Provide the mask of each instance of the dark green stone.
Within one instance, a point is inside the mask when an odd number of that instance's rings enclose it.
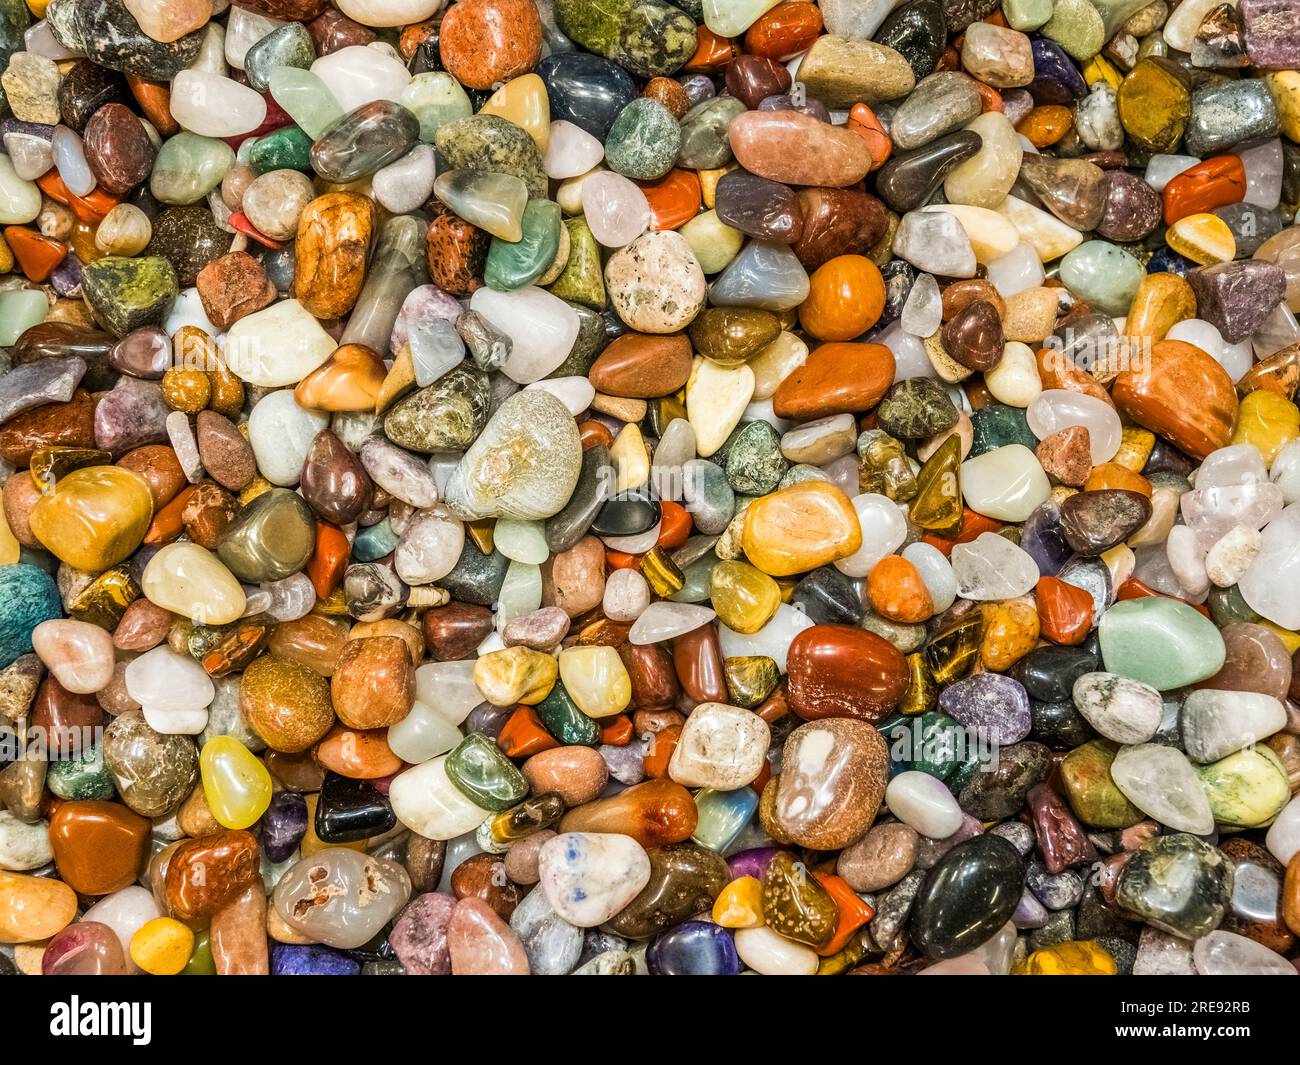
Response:
[[[439,586],[447,590],[454,599],[471,605],[491,607],[497,602],[509,565],[509,560],[497,550],[485,556],[468,536],[461,554],[453,570],[438,582]]]
[[[1012,844],[999,836],[981,835],[964,841],[948,851],[930,871],[916,896],[910,922],[912,942],[930,958],[943,959],[966,953],[984,944],[1005,925],[1015,911],[1022,895],[1026,870],[1025,863]]]
[[[615,120],[605,140],[606,161],[610,169],[634,180],[654,180],[668,173],[676,161],[681,142],[681,132],[678,122],[662,103],[646,97],[641,97],[627,105]]]
[[[985,767],[986,771],[973,773],[958,794],[958,803],[964,811],[980,820],[1000,820],[1011,816],[1020,810],[1030,789],[1046,779],[1052,768],[1051,754],[1047,747],[1039,743],[1028,741],[1003,747],[997,753],[996,769],[991,765]]]
[[[244,68],[250,86],[259,92],[268,92],[270,73],[278,67],[290,67],[308,70],[316,57],[316,50],[310,34],[301,22],[287,22],[256,42],[245,55]]]
[[[950,428],[958,422],[958,412],[943,386],[932,378],[917,377],[897,382],[889,390],[877,410],[879,426],[892,436],[907,440],[923,439]]]
[[[586,376],[595,361],[611,340],[605,316],[594,309],[569,300],[569,305],[578,313],[580,324],[579,332],[571,351],[562,364],[547,377],[555,378],[570,376]]]
[[[564,269],[558,278],[548,287],[551,293],[564,300],[582,305],[595,311],[604,310],[607,300],[599,245],[584,217],[579,216],[565,221],[570,239],[570,253]],[[603,333],[603,321],[599,325]]]
[[[546,730],[563,745],[598,746],[600,738],[600,728],[596,721],[583,713],[569,695],[562,682],[558,679],[551,691],[543,701],[536,706],[538,716]]]
[[[527,204],[522,219],[522,238],[514,243],[493,237],[485,266],[484,280],[489,287],[501,291],[511,291],[530,285],[544,274],[554,262],[559,250],[561,226],[561,213],[558,203],[545,199],[534,199]]]
[[[155,81],[169,81],[178,73],[192,64],[199,54],[205,34],[203,29],[192,32],[173,42],[165,44],[153,40],[146,35],[121,0],[52,0],[46,12],[46,18],[56,39],[66,46],[81,52],[101,66]]]
[[[111,776],[98,747],[93,745],[71,756],[49,762],[46,776],[46,787],[58,798],[70,801],[106,801],[114,798],[115,792]]]
[[[634,74],[646,78],[671,74],[680,69],[693,55],[698,45],[695,21],[679,8],[660,0],[555,0],[554,11],[559,29],[582,47],[614,61]]]
[[[908,771],[923,772],[942,780],[947,779],[963,761],[965,754],[965,731],[961,725],[949,716],[939,711],[927,711],[915,716],[896,716],[878,727],[889,750],[891,776]]]
[[[1234,868],[1222,851],[1189,834],[1175,833],[1154,839],[1143,845],[1123,867],[1118,886],[1116,900],[1119,906],[1159,929],[1186,939],[1200,938],[1216,928],[1226,913],[1232,894]]]
[[[288,126],[258,139],[249,152],[248,164],[260,175],[279,169],[288,169],[312,173],[311,157],[312,139],[298,126]]]
[[[1039,442],[1028,426],[1025,410],[1000,404],[993,404],[973,413],[971,417],[973,436],[973,444],[967,458],[972,458],[1011,444],[1020,444],[1034,451]]]
[[[508,809],[527,796],[530,788],[521,773],[491,740],[479,733],[470,733],[448,756],[445,765],[446,771],[453,784],[469,799],[484,809],[500,812]]]

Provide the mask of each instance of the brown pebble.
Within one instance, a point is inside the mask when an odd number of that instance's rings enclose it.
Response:
[[[1083,425],[1074,425],[1054,432],[1040,442],[1035,450],[1035,454],[1044,470],[1062,484],[1077,487],[1085,482],[1092,468],[1089,430]]]
[[[238,320],[268,306],[276,300],[276,290],[259,261],[246,252],[238,251],[224,255],[205,266],[197,275],[196,286],[207,316],[218,329],[225,331]]]
[[[335,712],[346,725],[359,729],[383,728],[398,723],[409,713],[414,702],[415,676],[406,643],[396,636],[380,636],[348,641],[344,646],[331,681],[331,691]]]
[[[914,867],[919,839],[918,833],[909,826],[899,822],[890,822],[873,827],[861,840],[842,850],[835,870],[856,892],[876,891],[894,885]]]
[[[201,411],[197,417],[197,442],[202,463],[210,476],[221,485],[233,491],[239,491],[248,485],[257,474],[256,460],[251,446],[227,416],[211,411]]]
[[[535,795],[558,791],[568,807],[576,807],[592,800],[599,796],[608,780],[608,771],[604,760],[595,749],[579,746],[567,746],[550,749],[535,755],[525,762],[521,770]]]

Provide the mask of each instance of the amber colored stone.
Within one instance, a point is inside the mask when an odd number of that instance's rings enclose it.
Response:
[[[134,883],[147,860],[152,823],[120,803],[91,801],[61,803],[49,822],[49,838],[60,877],[80,894],[92,896],[110,894]]]
[[[44,282],[66,255],[67,249],[63,243],[43,235],[32,229],[21,226],[7,226],[4,232],[5,239],[19,267],[29,280],[38,283]]]
[[[1058,389],[1083,393],[1099,400],[1110,406],[1115,405],[1105,387],[1090,374],[1078,367],[1069,354],[1052,347],[1046,347],[1035,351],[1035,357],[1043,390]]]
[[[77,389],[69,402],[48,404],[25,411],[8,420],[0,429],[0,457],[14,466],[26,468],[34,451],[41,447],[58,446],[91,448],[95,446],[94,423],[95,401],[87,390]]]
[[[381,728],[395,724],[408,714],[414,702],[414,671],[405,644],[398,637],[383,636],[349,641],[344,647],[331,681],[331,692],[335,710],[343,724],[359,729]]]
[[[1300,386],[1300,344],[1293,344],[1254,364],[1236,383],[1237,391],[1244,396],[1255,390],[1266,390],[1275,392],[1289,399],[1294,399]]]
[[[102,189],[97,188],[83,197],[71,193],[55,167],[37,179],[38,186],[50,199],[69,207],[81,222],[96,224],[104,218],[119,201],[116,197],[111,196]]]
[[[340,588],[349,561],[350,543],[345,533],[336,526],[324,521],[316,521],[314,550],[305,569],[320,602],[326,600]]]
[[[182,516],[190,500],[196,492],[196,486],[189,485],[182,489],[174,499],[156,511],[143,539],[143,543],[149,545],[159,545],[170,542],[179,536],[183,528]]]
[[[310,202],[300,215],[295,246],[294,295],[311,314],[322,319],[337,318],[352,309],[364,282],[368,254],[375,227],[375,207],[372,200],[357,193],[342,191],[328,193]]]
[[[984,620],[981,648],[981,661],[985,669],[1004,673],[1037,646],[1040,633],[1040,624],[1034,603],[1025,597],[994,603],[981,603],[980,607]]]
[[[50,674],[41,683],[31,708],[30,725],[41,732],[51,756],[60,756],[89,748],[95,744],[94,729],[102,723],[104,714],[94,695],[70,692]]]
[[[312,614],[302,618],[280,623],[273,628],[267,644],[272,655],[300,665],[323,677],[332,676],[346,640],[346,635],[341,625],[319,615]]]
[[[813,270],[839,255],[852,254],[865,254],[881,241],[889,226],[889,213],[883,202],[868,193],[852,188],[804,187],[796,191],[796,212],[803,220],[801,234],[792,249],[806,270]],[[868,168],[874,166],[875,156],[871,155],[871,144],[866,140]]]
[[[628,788],[617,795],[588,803],[566,813],[559,826],[560,832],[612,832],[630,836],[644,847],[655,847],[688,839],[698,826],[698,813],[693,796],[681,785],[666,779],[646,781]]]
[[[1005,302],[992,284],[984,279],[964,279],[949,284],[941,292],[941,316],[943,321],[947,321],[959,315],[964,309],[977,300],[984,300],[994,305],[1000,318],[1005,314]]]
[[[1122,371],[1115,380],[1110,392],[1115,404],[1123,414],[1165,439],[1196,459],[1204,459],[1210,452],[1226,446],[1230,441],[1237,410],[1237,396],[1231,380],[1218,361],[1199,348],[1181,341],[1163,340],[1152,344],[1150,355],[1139,367]]]
[[[1131,302],[1125,322],[1125,336],[1132,338],[1144,338],[1153,341],[1163,340],[1171,328],[1179,322],[1196,316],[1197,306],[1196,297],[1187,281],[1175,274],[1164,272],[1144,275]],[[1141,357],[1138,351],[1127,353],[1132,357]]]
[[[845,948],[856,933],[874,917],[875,909],[871,903],[861,898],[843,878],[832,874],[814,871],[813,876],[835,903],[838,911],[838,919],[832,936],[828,942],[816,950],[821,957],[828,958]]]
[[[1286,868],[1281,903],[1281,914],[1288,928],[1296,935],[1300,935],[1300,851],[1291,857]]]
[[[233,495],[215,483],[205,482],[195,485],[193,491],[187,495],[187,501],[181,513],[181,521],[187,535],[192,541],[210,550],[215,550],[225,533],[235,522],[239,512],[238,502]]]
[[[653,398],[673,393],[685,385],[690,375],[693,355],[691,341],[682,333],[660,336],[629,332],[615,339],[601,352],[588,373],[588,379],[598,392],[609,395],[630,398]]]
[[[272,748],[287,753],[296,753],[308,749],[326,734],[334,719],[329,697],[329,687],[320,674],[296,661],[266,655],[256,659],[246,668],[241,677],[240,704],[243,715],[255,732]]]
[[[471,856],[457,866],[451,874],[450,887],[457,899],[473,898],[480,899],[493,909],[502,920],[508,920],[521,900],[522,892],[519,886],[507,879],[503,873],[502,856],[490,853],[480,853]]]
[[[880,561],[869,574],[867,586],[868,595],[873,609],[885,618],[902,623],[918,623],[926,620],[933,614],[933,602],[929,591],[915,565],[898,555],[890,555]]]
[[[433,200],[426,206],[430,219],[427,235],[427,261],[430,278],[433,284],[454,296],[469,296],[482,285],[482,276],[492,238],[488,233],[461,219],[438,201]]]
[[[700,207],[702,192],[700,180],[695,171],[675,169],[656,181],[638,182],[650,207],[651,213],[650,229],[657,231],[676,230],[697,215]]]
[[[533,707],[521,704],[507,720],[497,737],[497,745],[508,758],[525,758],[558,747],[559,743],[545,728]]]
[[[871,260],[861,255],[840,255],[817,268],[811,276],[809,295],[799,308],[801,323],[805,331],[822,341],[849,341],[861,336],[879,319],[885,300],[884,284],[879,270]]]
[[[160,444],[141,447],[127,453],[118,460],[117,464],[134,472],[143,478],[148,486],[156,509],[169,503],[188,483],[175,452],[170,446]]]
[[[476,648],[493,630],[493,616],[491,610],[485,607],[461,603],[451,603],[445,606],[428,610],[423,616],[422,622],[425,642],[429,655],[435,661],[448,661],[465,660],[474,657]]]
[[[791,643],[787,657],[788,701],[795,713],[806,720],[834,717],[849,717],[876,723],[898,704],[908,687],[909,673],[905,657],[888,642],[875,634],[851,626],[830,624],[813,626],[800,632]]]
[[[1067,583],[1055,577],[1041,577],[1035,588],[1036,606],[1038,611],[1041,635],[1046,639],[1061,645],[1075,645],[1083,642],[1090,630],[1095,609],[1091,594],[1085,589]]]
[[[1147,478],[1115,462],[1101,463],[1092,468],[1084,482],[1083,487],[1085,491],[1097,491],[1109,489],[1121,489],[1138,493],[1150,499],[1152,495],[1152,487]]]
[[[1247,190],[1245,166],[1237,155],[1219,155],[1203,160],[1172,178],[1163,189],[1163,209],[1165,224],[1171,225],[1183,218],[1198,213],[1211,212],[1214,208],[1242,202]]]
[[[246,888],[261,881],[258,842],[248,831],[225,831],[220,833],[182,841],[170,855],[163,878],[163,895],[167,908],[173,916],[181,920],[210,917],[241,894]]]
[[[1071,109],[1057,104],[1048,104],[1032,108],[1016,125],[1016,131],[1027,138],[1034,146],[1041,149],[1057,143],[1073,128],[1074,115]]]
[[[171,137],[180,131],[180,127],[172,115],[170,108],[170,83],[148,80],[133,74],[127,73],[126,78],[128,86],[140,109],[163,137]]]
[[[643,95],[660,103],[679,121],[690,108],[690,100],[680,82],[668,77],[659,76],[651,79],[646,85]]]
[[[745,555],[754,566],[771,576],[780,577],[804,572],[854,554],[862,545],[861,528],[851,502],[839,489],[824,481],[809,481],[795,484],[754,501],[745,511],[741,540]]]
[[[893,382],[895,370],[894,354],[885,346],[874,343],[848,343],[836,342],[821,345],[813,350],[804,362],[782,381],[773,397],[773,409],[778,417],[801,420],[819,418],[841,413],[860,413],[877,405]]]
[[[737,57],[740,53],[738,46],[730,39],[715,33],[706,26],[697,25],[697,49],[682,70],[687,73],[712,73],[720,70]]]

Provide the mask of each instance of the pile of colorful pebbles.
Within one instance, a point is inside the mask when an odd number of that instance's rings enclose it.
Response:
[[[0,0],[0,973],[559,974],[1295,973],[1300,950],[1300,560],[1300,5],[1288,0],[199,0]]]

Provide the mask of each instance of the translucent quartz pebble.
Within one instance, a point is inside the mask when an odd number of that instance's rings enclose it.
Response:
[[[1183,495],[1180,500],[1181,513],[1185,522],[1195,533],[1202,549],[1207,550],[1236,526],[1244,525],[1254,529],[1264,528],[1284,513],[1281,488],[1271,483],[1249,483],[1196,489]],[[1274,555],[1274,560],[1280,562],[1282,555]]]
[[[1237,152],[1245,170],[1247,186],[1242,202],[1270,210],[1277,208],[1280,202],[1284,169],[1284,158],[1280,139],[1274,139],[1263,144]]]
[[[524,181],[514,175],[470,170],[454,170],[437,175],[433,190],[439,200],[466,221],[505,241],[518,242],[523,236],[522,224],[523,214],[528,201],[528,190]]]
[[[789,648],[797,635],[815,624],[811,616],[783,602],[768,623],[754,634],[741,634],[723,625],[719,625],[719,641],[724,658],[761,656],[772,659],[780,673],[786,673]]]
[[[400,102],[402,92],[411,80],[411,74],[391,51],[359,45],[351,45],[320,57],[313,62],[310,72],[319,78],[344,113],[352,111],[363,104],[380,99]]]
[[[398,576],[409,585],[429,584],[447,575],[455,566],[463,550],[465,535],[463,523],[440,506],[418,512],[406,526],[401,535],[393,556],[393,565]]]
[[[366,943],[400,912],[411,893],[411,880],[405,869],[395,862],[365,854],[343,847],[329,847],[294,864],[278,882],[273,897],[276,912],[291,928],[312,941],[343,949],[354,949]]]
[[[1039,253],[1033,245],[1022,238],[1013,249],[1006,254],[989,262],[986,266],[986,277],[1005,299],[1027,290],[1039,287],[1045,276]]]
[[[55,127],[50,144],[52,150],[54,163],[58,170],[59,174],[69,191],[79,196],[88,196],[96,188],[96,179],[87,161],[81,137],[72,130],[62,125]]]
[[[317,599],[316,593],[309,577],[304,573],[298,573],[281,580],[264,583],[256,587],[244,586],[246,600],[245,617],[257,614],[266,614],[276,621],[281,622],[296,620],[310,613]]]
[[[417,144],[401,158],[376,172],[372,180],[372,188],[376,201],[392,214],[405,214],[417,210],[429,199],[435,185],[435,157],[433,148],[426,144]]]
[[[629,632],[628,641],[634,645],[645,645],[661,643],[693,631],[710,622],[717,616],[712,608],[690,604],[659,601],[651,604],[639,616]]]
[[[860,578],[868,576],[880,560],[896,551],[907,539],[907,520],[901,508],[887,496],[871,493],[866,493],[853,496],[852,502],[862,530],[862,547],[852,555],[835,561],[834,565],[841,572],[851,577]]]
[[[1289,961],[1267,946],[1245,936],[1223,930],[1215,930],[1195,941],[1192,947],[1193,960],[1198,974],[1212,976],[1232,976],[1297,975],[1297,970]]]
[[[967,504],[978,513],[1004,521],[1019,522],[1025,520],[1051,493],[1050,482],[1033,452],[1021,444],[1009,444],[965,461],[960,468],[960,485]]]
[[[958,591],[958,583],[950,561],[939,549],[930,544],[918,542],[908,545],[900,554],[916,567],[931,596],[933,608],[936,614],[942,613],[955,601]]]
[[[1157,192],[1162,192],[1167,184],[1175,177],[1201,162],[1196,156],[1184,155],[1155,154],[1150,157],[1144,176],[1147,183]]]
[[[1199,763],[1213,762],[1265,739],[1284,728],[1287,720],[1287,710],[1277,698],[1258,692],[1199,689],[1189,693],[1183,701],[1181,712],[1181,724],[1185,750],[1192,760]]]
[[[419,835],[433,840],[449,840],[475,831],[492,813],[475,804],[458,789],[447,774],[446,767],[447,755],[442,755],[399,774],[391,782],[388,796],[395,815],[401,823]]]
[[[962,826],[964,815],[948,787],[940,780],[928,773],[917,771],[906,771],[893,776],[886,789],[885,801],[890,813],[925,837],[932,839],[945,839],[957,832]]]
[[[329,425],[329,416],[320,412],[306,410],[298,406],[292,390],[285,389],[267,395],[254,408],[248,422],[250,440],[260,473],[273,484],[284,486],[296,485],[300,478],[312,443],[318,433]]]
[[[650,859],[641,845],[629,836],[620,834],[572,832],[555,836],[542,845],[538,855],[540,888],[556,912],[565,920],[578,927],[591,928],[602,924],[623,910],[649,882],[651,873]]]
[[[543,289],[529,286],[509,292],[501,292],[485,287],[479,288],[470,299],[470,309],[477,312],[500,333],[510,338],[513,348],[500,370],[510,379],[522,384],[539,381],[560,366],[570,354],[581,327],[581,319],[573,307]]]
[[[601,245],[608,248],[622,248],[643,234],[649,226],[651,217],[649,204],[643,191],[628,178],[610,171],[600,171],[589,176],[582,182],[581,191],[582,210],[592,234]]]
[[[1275,458],[1270,468],[1270,478],[1282,492],[1284,504],[1289,505],[1300,499],[1300,440],[1293,441],[1281,450]]]
[[[172,81],[169,107],[174,118],[183,128],[199,135],[217,138],[235,137],[256,130],[266,119],[267,103],[260,93],[229,78],[192,69],[181,70]]]
[[[986,531],[970,543],[958,544],[953,548],[951,562],[960,597],[976,601],[994,601],[1008,599],[1027,594],[1036,584],[1040,575],[1038,567],[1031,555],[1004,537]]]
[[[543,160],[544,169],[548,177],[555,180],[562,180],[579,176],[588,172],[598,165],[604,157],[604,147],[602,142],[582,128],[566,121],[559,120],[551,123],[548,143]]]
[[[919,270],[952,278],[969,278],[974,276],[977,268],[976,256],[965,230],[954,215],[946,212],[913,211],[904,215],[894,236],[893,249],[894,254],[910,263]]]
[[[1026,413],[1029,428],[1041,440],[1071,426],[1083,426],[1088,430],[1091,460],[1094,466],[1110,461],[1119,449],[1122,436],[1122,424],[1114,407],[1092,396],[1079,392],[1062,389],[1048,389],[1039,394],[1028,406]]]
[[[344,109],[317,74],[293,67],[283,66],[272,69],[269,80],[270,93],[277,103],[314,141],[345,114]]]
[[[1267,833],[1265,843],[1270,852],[1280,863],[1287,864],[1296,853],[1300,851],[1300,797],[1294,797],[1277,817]]]
[[[1121,749],[1109,769],[1115,784],[1128,800],[1142,812],[1172,829],[1207,836],[1214,828],[1214,820],[1208,800],[1192,765],[1180,750],[1154,743],[1145,743]]]
[[[3,144],[11,165],[16,176],[23,181],[31,182],[42,176],[54,164],[52,138],[38,136],[18,131],[11,131],[3,135]]]
[[[1221,448],[1211,453],[1194,473],[1193,482],[1199,491],[1210,488],[1261,484],[1269,480],[1264,461],[1258,449],[1249,444],[1237,444]]]
[[[474,660],[426,663],[416,668],[416,702],[422,702],[438,715],[455,725],[462,723],[473,709],[483,702],[483,698],[473,678]]]
[[[596,395],[596,391],[587,377],[570,376],[559,378],[549,378],[529,384],[528,388],[546,390],[561,401],[571,414],[577,417],[589,408]]]
[[[927,273],[921,273],[917,277],[903,306],[901,317],[901,326],[905,331],[919,337],[928,337],[938,330],[942,322],[942,305],[939,287],[934,277]]]
[[[1287,629],[1300,628],[1300,505],[1290,504],[1264,528],[1261,550],[1237,586],[1247,605],[1267,619]],[[1275,485],[1268,485],[1274,489],[1280,497],[1281,490]]]

